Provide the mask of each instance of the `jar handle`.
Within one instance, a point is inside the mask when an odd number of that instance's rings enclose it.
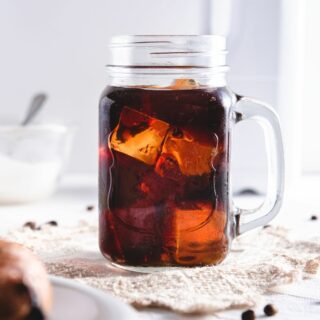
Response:
[[[283,144],[279,120],[277,115],[273,109],[267,104],[248,97],[238,97],[238,100],[234,107],[233,111],[237,114],[238,113],[241,117],[237,117],[236,123],[248,120],[254,120],[260,124],[264,131],[265,142],[267,150],[268,174],[268,181],[266,197],[263,203],[258,208],[249,210],[240,208],[235,208],[234,214],[235,218],[235,235],[238,236],[257,227],[266,225],[270,221],[277,215],[281,207],[284,193],[284,155]],[[245,215],[250,215],[253,214],[255,218],[249,222],[241,223],[241,218]]]

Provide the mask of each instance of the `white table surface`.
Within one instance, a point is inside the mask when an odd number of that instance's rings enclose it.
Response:
[[[16,206],[0,206],[0,214],[1,218],[0,233],[17,226],[20,226],[27,221],[33,220],[39,223],[51,220],[56,220],[60,223],[67,224],[72,224],[82,218],[90,216],[90,219],[97,221],[98,217],[97,204],[97,177],[80,175],[66,177],[62,182],[58,192],[48,200],[32,204]],[[281,212],[274,222],[276,224],[295,229],[297,236],[303,238],[307,236],[318,235],[320,230],[320,221],[313,222],[309,220],[311,215],[316,214],[320,215],[320,176],[305,176],[295,188],[291,188],[290,194],[287,195],[284,206]],[[285,295],[275,294],[273,295],[265,296],[266,302],[274,303],[280,310],[279,314],[271,319],[280,320],[294,320],[299,319],[316,320],[320,320],[320,300]],[[241,311],[237,310],[225,312],[218,315],[194,316],[184,316],[176,314],[172,312],[158,309],[151,309],[139,311],[142,320],[147,319],[157,320],[168,319],[176,320],[177,319],[241,319]],[[240,205],[251,206],[256,201],[249,198],[242,198],[237,200]],[[87,205],[94,205],[95,209],[91,212],[86,211]],[[262,315],[261,308],[258,314]]]

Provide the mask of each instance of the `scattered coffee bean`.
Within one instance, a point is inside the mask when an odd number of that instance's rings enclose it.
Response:
[[[275,305],[269,304],[267,304],[264,308],[264,312],[266,316],[273,316],[279,311],[273,306]]]
[[[316,215],[312,215],[310,218],[310,220],[314,220],[312,221],[317,220],[318,220],[318,216]]]
[[[30,228],[32,230],[36,230],[37,228],[36,223],[32,221],[30,221],[26,222],[23,226],[23,227],[28,228]]]
[[[268,224],[268,225],[263,226],[263,229],[266,229],[271,227],[272,226]]]
[[[94,210],[94,206],[92,205],[88,205],[86,208],[87,211],[93,211]]]
[[[53,226],[58,226],[58,225],[57,221],[53,220],[51,221],[49,221],[44,224],[48,225]]]
[[[254,311],[249,309],[249,310],[246,311],[242,313],[241,318],[243,320],[254,320],[256,319],[255,314],[255,312]]]

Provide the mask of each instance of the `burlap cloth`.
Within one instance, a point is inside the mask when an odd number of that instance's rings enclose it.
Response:
[[[23,228],[11,231],[1,237],[25,244],[39,255],[45,263],[50,274],[72,278],[90,285],[112,293],[127,302],[139,307],[154,306],[163,307],[184,313],[212,313],[234,307],[253,307],[259,302],[261,295],[274,286],[293,282],[316,274],[320,266],[320,238],[306,241],[300,240],[292,240],[288,231],[281,228],[270,227],[237,239],[233,243],[232,250],[224,263],[218,266],[198,268],[167,270],[151,274],[139,274],[122,271],[114,268],[105,260],[100,255],[97,242],[97,227],[91,223],[83,221],[74,227],[47,226],[37,231],[33,231],[27,228]]]

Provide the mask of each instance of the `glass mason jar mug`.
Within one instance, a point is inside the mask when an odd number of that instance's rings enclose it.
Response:
[[[283,195],[284,167],[282,139],[277,115],[264,103],[234,94],[227,86],[225,76],[227,68],[225,61],[226,53],[225,38],[218,36],[120,36],[112,39],[111,45],[112,59],[108,67],[109,85],[103,92],[100,103],[99,193],[100,209],[100,247],[103,254],[115,264],[124,268],[139,267],[196,266],[219,264],[226,256],[233,238],[249,230],[267,224],[279,211]],[[256,210],[247,210],[234,207],[232,203],[230,177],[231,135],[234,124],[249,119],[258,121],[264,129],[268,154],[268,188],[265,202]],[[253,214],[251,221],[243,223],[241,217],[249,213]]]

